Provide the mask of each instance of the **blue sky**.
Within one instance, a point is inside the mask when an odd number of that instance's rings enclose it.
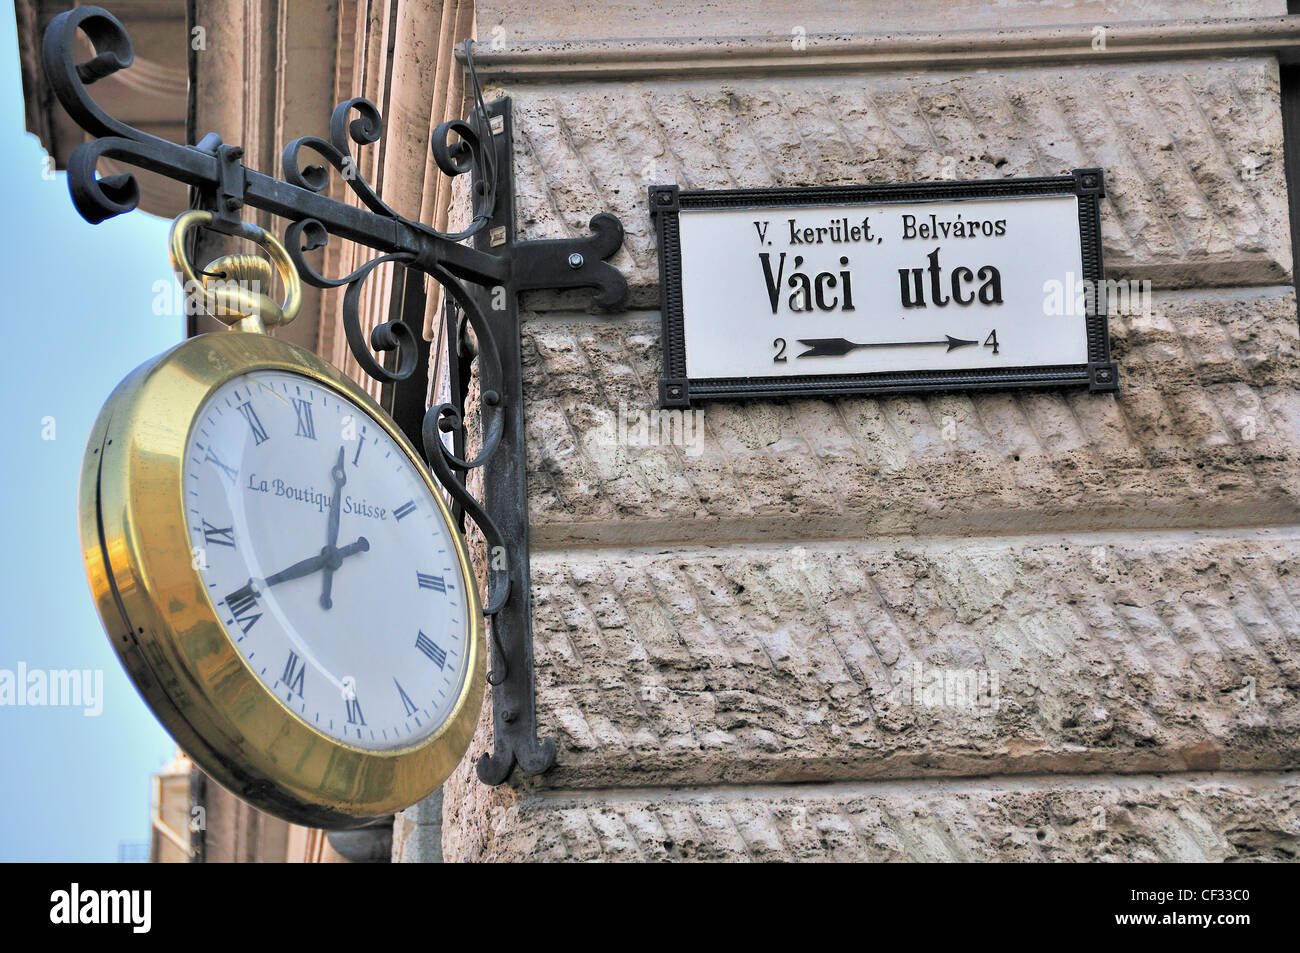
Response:
[[[0,378],[4,449],[0,462],[0,498],[3,502],[4,545],[0,549],[0,587],[6,609],[0,617],[0,668],[103,670],[103,712],[87,718],[81,709],[0,705],[0,860],[116,861],[118,842],[148,840],[151,773],[170,759],[174,748],[123,672],[103,632],[90,597],[80,554],[77,511],[77,487],[84,444],[99,408],[121,378],[139,364],[183,339],[183,315],[154,313],[155,282],[172,279],[166,251],[167,222],[137,211],[92,227],[73,211],[63,173],[50,173],[43,148],[25,129],[13,4],[0,5],[0,63],[4,63],[0,101],[0,143],[5,159],[0,196],[5,211],[0,270],[6,316],[8,358]]]

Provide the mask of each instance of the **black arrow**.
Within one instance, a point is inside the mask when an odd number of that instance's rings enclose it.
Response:
[[[904,347],[945,346],[947,352],[966,346],[977,345],[979,341],[959,339],[945,334],[945,340],[873,343],[856,343],[843,338],[800,339],[799,343],[808,346],[808,350],[796,356],[800,358],[807,357],[842,356],[858,349]]]

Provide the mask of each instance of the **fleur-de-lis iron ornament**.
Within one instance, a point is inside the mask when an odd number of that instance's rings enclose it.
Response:
[[[420,434],[408,434],[425,454],[439,482],[480,529],[491,555],[484,612],[491,617],[494,750],[479,757],[478,775],[486,784],[502,784],[517,764],[530,773],[546,772],[555,763],[556,742],[537,738],[533,677],[524,429],[517,295],[525,290],[593,288],[597,307],[617,309],[627,296],[626,280],[607,260],[621,248],[624,228],[615,216],[603,212],[590,219],[590,237],[515,242],[510,100],[484,103],[468,39],[463,47],[475,105],[469,119],[444,122],[432,130],[431,151],[438,168],[448,176],[471,174],[472,219],[464,231],[448,234],[398,214],[365,182],[351,148],[378,142],[384,126],[377,107],[362,97],[341,102],[331,115],[329,139],[302,137],[284,146],[281,180],[243,165],[243,150],[210,133],[194,145],[180,145],[140,131],[103,112],[85,88],[133,64],[132,42],[119,21],[103,8],[82,5],[55,17],[45,31],[42,52],[45,71],[57,98],[72,119],[93,137],[72,152],[67,165],[69,191],[77,211],[92,225],[136,208],[139,188],[130,172],[99,177],[95,167],[103,156],[181,181],[192,188],[198,207],[212,211],[209,229],[238,237],[243,229],[241,210],[248,205],[288,220],[284,244],[302,280],[321,288],[343,287],[342,320],[350,351],[366,374],[388,384],[412,375],[420,352],[413,330],[402,320],[387,321],[364,336],[358,314],[363,283],[377,267],[393,261],[437,280],[472,330],[476,341],[481,442],[479,452],[469,460],[450,449],[466,445],[465,381],[449,401],[427,411]],[[338,237],[376,250],[379,254],[343,277],[319,275],[303,255]],[[332,167],[364,207],[327,197]],[[85,63],[74,60],[74,41],[79,30],[90,41],[95,55]],[[482,467],[483,501],[466,490],[465,473]],[[304,149],[319,155],[324,163],[302,164]],[[450,335],[451,360],[457,360],[462,341]],[[387,368],[374,352],[397,352]]]

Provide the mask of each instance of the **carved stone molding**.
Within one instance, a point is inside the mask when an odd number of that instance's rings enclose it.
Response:
[[[988,28],[923,32],[805,34],[797,44],[788,36],[709,36],[674,39],[643,38],[506,42],[497,48],[486,42],[475,61],[484,80],[568,81],[660,77],[701,79],[706,77],[793,74],[828,74],[849,72],[997,68],[1022,65],[1057,66],[1065,64],[1269,55],[1292,60],[1300,47],[1300,19],[1293,16],[1074,24],[1003,29]]]

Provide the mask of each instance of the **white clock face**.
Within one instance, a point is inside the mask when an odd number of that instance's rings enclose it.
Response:
[[[304,722],[330,737],[367,750],[407,748],[433,733],[451,714],[466,674],[471,601],[463,590],[455,542],[424,479],[407,455],[370,415],[337,392],[301,375],[259,370],[226,382],[202,407],[192,427],[183,475],[187,524],[198,571],[229,636],[260,682]]]

